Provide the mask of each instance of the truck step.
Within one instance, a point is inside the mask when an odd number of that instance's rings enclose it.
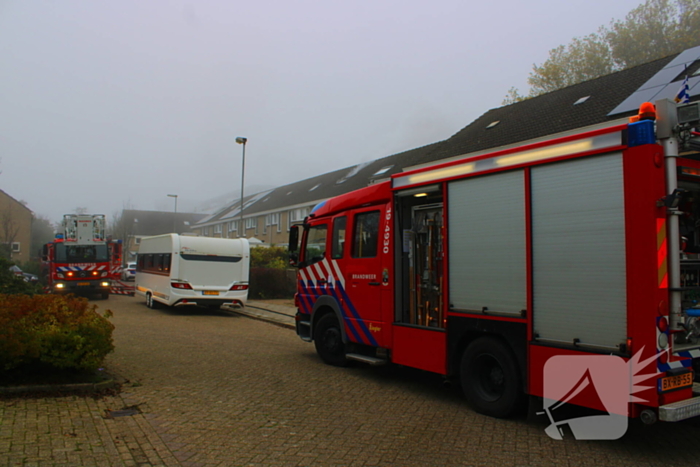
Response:
[[[377,366],[385,364],[389,362],[385,359],[369,356],[358,354],[352,353],[348,353],[350,354],[346,354],[346,358],[352,360],[363,362],[373,366]]]

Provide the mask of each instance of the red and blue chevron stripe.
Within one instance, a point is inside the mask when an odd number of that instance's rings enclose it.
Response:
[[[353,342],[374,346],[378,346],[377,341],[372,335],[367,325],[354,305],[345,288],[345,280],[335,260],[323,260],[300,270],[298,283],[299,289],[300,306],[303,313],[310,314],[317,299],[324,295],[332,296],[338,304],[341,312],[346,329]]]

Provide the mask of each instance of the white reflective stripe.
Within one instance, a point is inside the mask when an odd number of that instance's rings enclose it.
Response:
[[[302,283],[305,284],[307,283],[308,279],[306,273],[305,268],[303,268],[299,270],[299,274],[301,278]]]
[[[310,285],[310,282],[313,282],[314,286],[317,280],[312,267],[308,267],[304,269],[307,273],[308,274],[307,285]]]
[[[341,284],[344,290],[345,288],[345,280],[343,275],[339,268],[336,260],[332,260],[331,263],[336,280],[341,283]]]
[[[319,280],[327,278],[326,274],[322,268],[321,267],[320,263],[315,263],[312,267],[315,271],[316,272],[319,279]]]
[[[678,361],[674,362],[668,362],[667,365],[669,368],[670,369],[683,368],[683,366],[682,362]]]

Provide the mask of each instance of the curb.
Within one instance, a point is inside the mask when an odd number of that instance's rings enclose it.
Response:
[[[296,325],[293,316],[277,311],[256,306],[247,305],[243,308],[223,307],[228,311],[257,320],[266,322],[280,326],[292,330],[296,329]]]
[[[0,386],[0,395],[34,394],[37,393],[43,394],[48,393],[98,393],[118,388],[119,384],[114,378],[110,377],[109,379],[96,383],[78,383],[56,384],[27,385],[11,386]]]

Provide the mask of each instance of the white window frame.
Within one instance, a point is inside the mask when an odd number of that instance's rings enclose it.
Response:
[[[15,253],[20,253],[21,251],[21,243],[19,242],[12,242],[11,247],[12,252]]]
[[[213,233],[216,234],[222,234],[223,229],[222,228],[222,224],[218,224],[214,226]]]

